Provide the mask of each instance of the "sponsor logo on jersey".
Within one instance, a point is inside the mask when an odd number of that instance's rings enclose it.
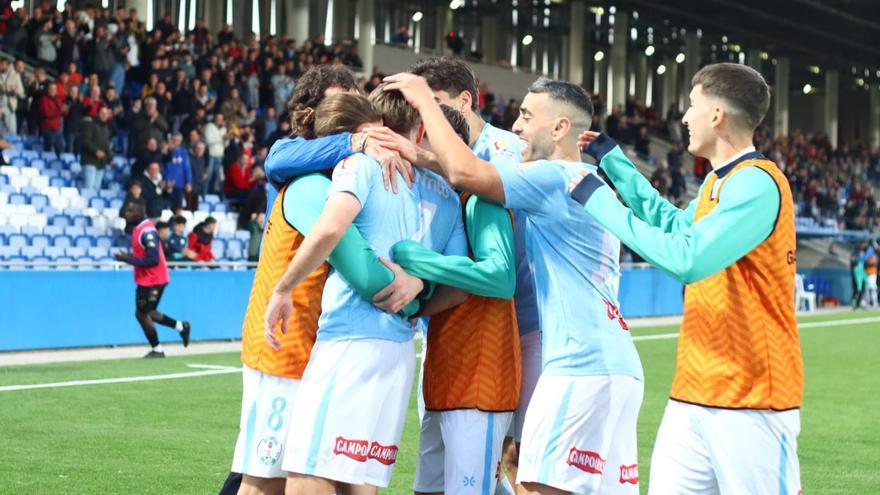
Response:
[[[334,443],[333,455],[343,455],[359,462],[364,462],[367,460],[370,450],[370,446],[368,440],[351,440],[341,437],[337,437]]]
[[[620,465],[620,474],[619,481],[621,484],[630,483],[636,485],[639,481],[639,477],[638,464],[628,466],[626,465]]]
[[[373,442],[370,446],[368,456],[369,459],[373,459],[385,465],[391,465],[395,463],[398,451],[398,446],[386,446],[382,445],[377,442]]]
[[[282,444],[276,437],[266,437],[259,442],[256,449],[257,457],[264,465],[271,466],[275,465],[278,461],[280,457],[282,449]]]
[[[567,463],[568,465],[573,466],[585,472],[595,474],[600,474],[604,471],[606,460],[601,457],[598,453],[590,451],[583,451],[576,448],[572,447],[569,453]]]

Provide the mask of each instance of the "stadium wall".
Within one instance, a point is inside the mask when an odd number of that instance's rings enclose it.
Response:
[[[145,339],[134,318],[135,306],[135,288],[130,271],[24,271],[8,270],[0,272],[0,299],[3,303],[0,313],[0,351],[137,344],[145,344]],[[193,340],[240,339],[241,324],[253,278],[254,271],[214,270],[172,271],[172,280],[163,297],[159,309],[173,317],[190,320],[193,324]],[[682,309],[682,285],[655,269],[624,270],[620,286],[621,310],[626,317],[633,317],[680,314]],[[169,342],[179,342],[175,331],[158,326],[160,339]]]

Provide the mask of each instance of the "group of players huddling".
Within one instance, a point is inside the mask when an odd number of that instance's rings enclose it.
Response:
[[[420,434],[414,489],[417,494],[635,494],[639,492],[636,425],[643,394],[643,369],[618,303],[620,241],[687,286],[674,383],[652,455],[650,494],[797,494],[800,488],[797,442],[802,384],[802,365],[793,304],[795,261],[794,212],[788,183],[777,167],[752,148],[752,134],[769,107],[769,88],[759,73],[743,65],[709,64],[694,76],[687,115],[691,153],[708,158],[715,167],[686,211],[665,202],[609,137],[589,131],[593,110],[588,93],[570,82],[540,79],[529,88],[512,134],[483,122],[478,113],[476,76],[461,59],[439,58],[419,62],[406,73],[392,75],[368,96],[358,94],[352,73],[340,66],[318,66],[302,76],[290,103],[297,136],[274,144],[265,165],[273,185],[261,254],[243,326],[242,358],[244,369],[240,432],[225,493],[321,495],[371,494],[388,485],[397,460],[416,364],[414,337],[418,319],[426,323],[424,368],[419,372]],[[514,480],[499,469],[505,437],[512,437],[519,458]],[[582,150],[593,157],[617,189],[617,195],[581,157]]]

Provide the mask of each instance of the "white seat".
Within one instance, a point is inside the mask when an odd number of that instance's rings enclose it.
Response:
[[[102,209],[102,215],[109,218],[113,218],[118,217],[118,209],[110,208],[106,208]]]
[[[28,224],[28,216],[23,214],[16,214],[9,215],[7,223],[12,226],[20,229]]]
[[[815,291],[806,291],[804,284],[804,277],[799,274],[795,274],[795,302],[796,310],[800,310],[803,303],[805,311],[812,312],[816,310],[817,302],[817,295]]]
[[[27,177],[32,177],[40,175],[40,173],[39,169],[34,168],[30,168],[24,167],[26,168],[21,168],[19,172],[19,175]]]
[[[2,191],[0,191],[0,205],[4,205],[8,203],[8,195],[6,192]]]
[[[79,190],[73,187],[63,187],[65,188],[61,188],[60,193],[62,196],[69,197],[75,197],[79,196]]]
[[[92,216],[92,227],[98,228],[102,230],[107,230],[109,225],[111,224],[106,217],[102,216]]]
[[[80,196],[74,196],[69,198],[69,207],[75,208],[84,209],[89,205],[86,199]]]
[[[17,167],[13,167],[8,165],[2,165],[4,166],[0,166],[0,174],[11,176],[19,175],[19,170],[21,170]]]
[[[28,216],[28,225],[41,228],[46,227],[48,223],[48,219],[46,214],[35,214]]]
[[[42,192],[50,198],[57,196],[60,196],[60,189],[56,187],[50,187],[43,188]]]
[[[50,205],[55,208],[62,210],[69,207],[70,203],[70,198],[58,195],[50,196]]]
[[[30,178],[22,175],[13,175],[9,177],[9,185],[10,185],[19,189],[23,188],[28,186],[30,182]]]
[[[191,227],[195,225],[193,225],[194,216],[192,212],[188,210],[184,210],[181,215],[187,220],[187,224]]]
[[[207,212],[201,211],[197,211],[192,214],[192,221],[193,219],[196,224],[203,222],[210,214]]]
[[[124,230],[126,225],[126,221],[123,219],[118,217],[113,220],[112,227],[113,228],[120,230]]]
[[[29,205],[12,205],[14,209],[13,210],[14,214],[27,215],[36,215],[36,207]]]
[[[160,217],[159,217],[161,221],[167,222],[172,218],[173,214],[173,212],[169,209],[163,209],[161,213]]]
[[[222,223],[218,222],[218,230],[234,234],[237,229],[237,223],[228,219]]]
[[[41,190],[49,186],[50,179],[46,176],[39,175],[31,177],[30,182],[30,186],[37,188]]]

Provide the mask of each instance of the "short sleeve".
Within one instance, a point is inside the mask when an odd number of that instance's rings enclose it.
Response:
[[[381,174],[376,163],[362,155],[356,155],[342,161],[334,170],[331,184],[328,192],[328,196],[333,193],[344,192],[349,193],[356,197],[361,204],[364,205],[376,180],[378,175],[381,181]]]
[[[538,162],[518,163],[501,162],[496,164],[502,183],[505,195],[505,207],[533,212],[546,212],[552,207],[552,198],[567,187],[565,179],[553,165],[547,162],[536,161]]]

